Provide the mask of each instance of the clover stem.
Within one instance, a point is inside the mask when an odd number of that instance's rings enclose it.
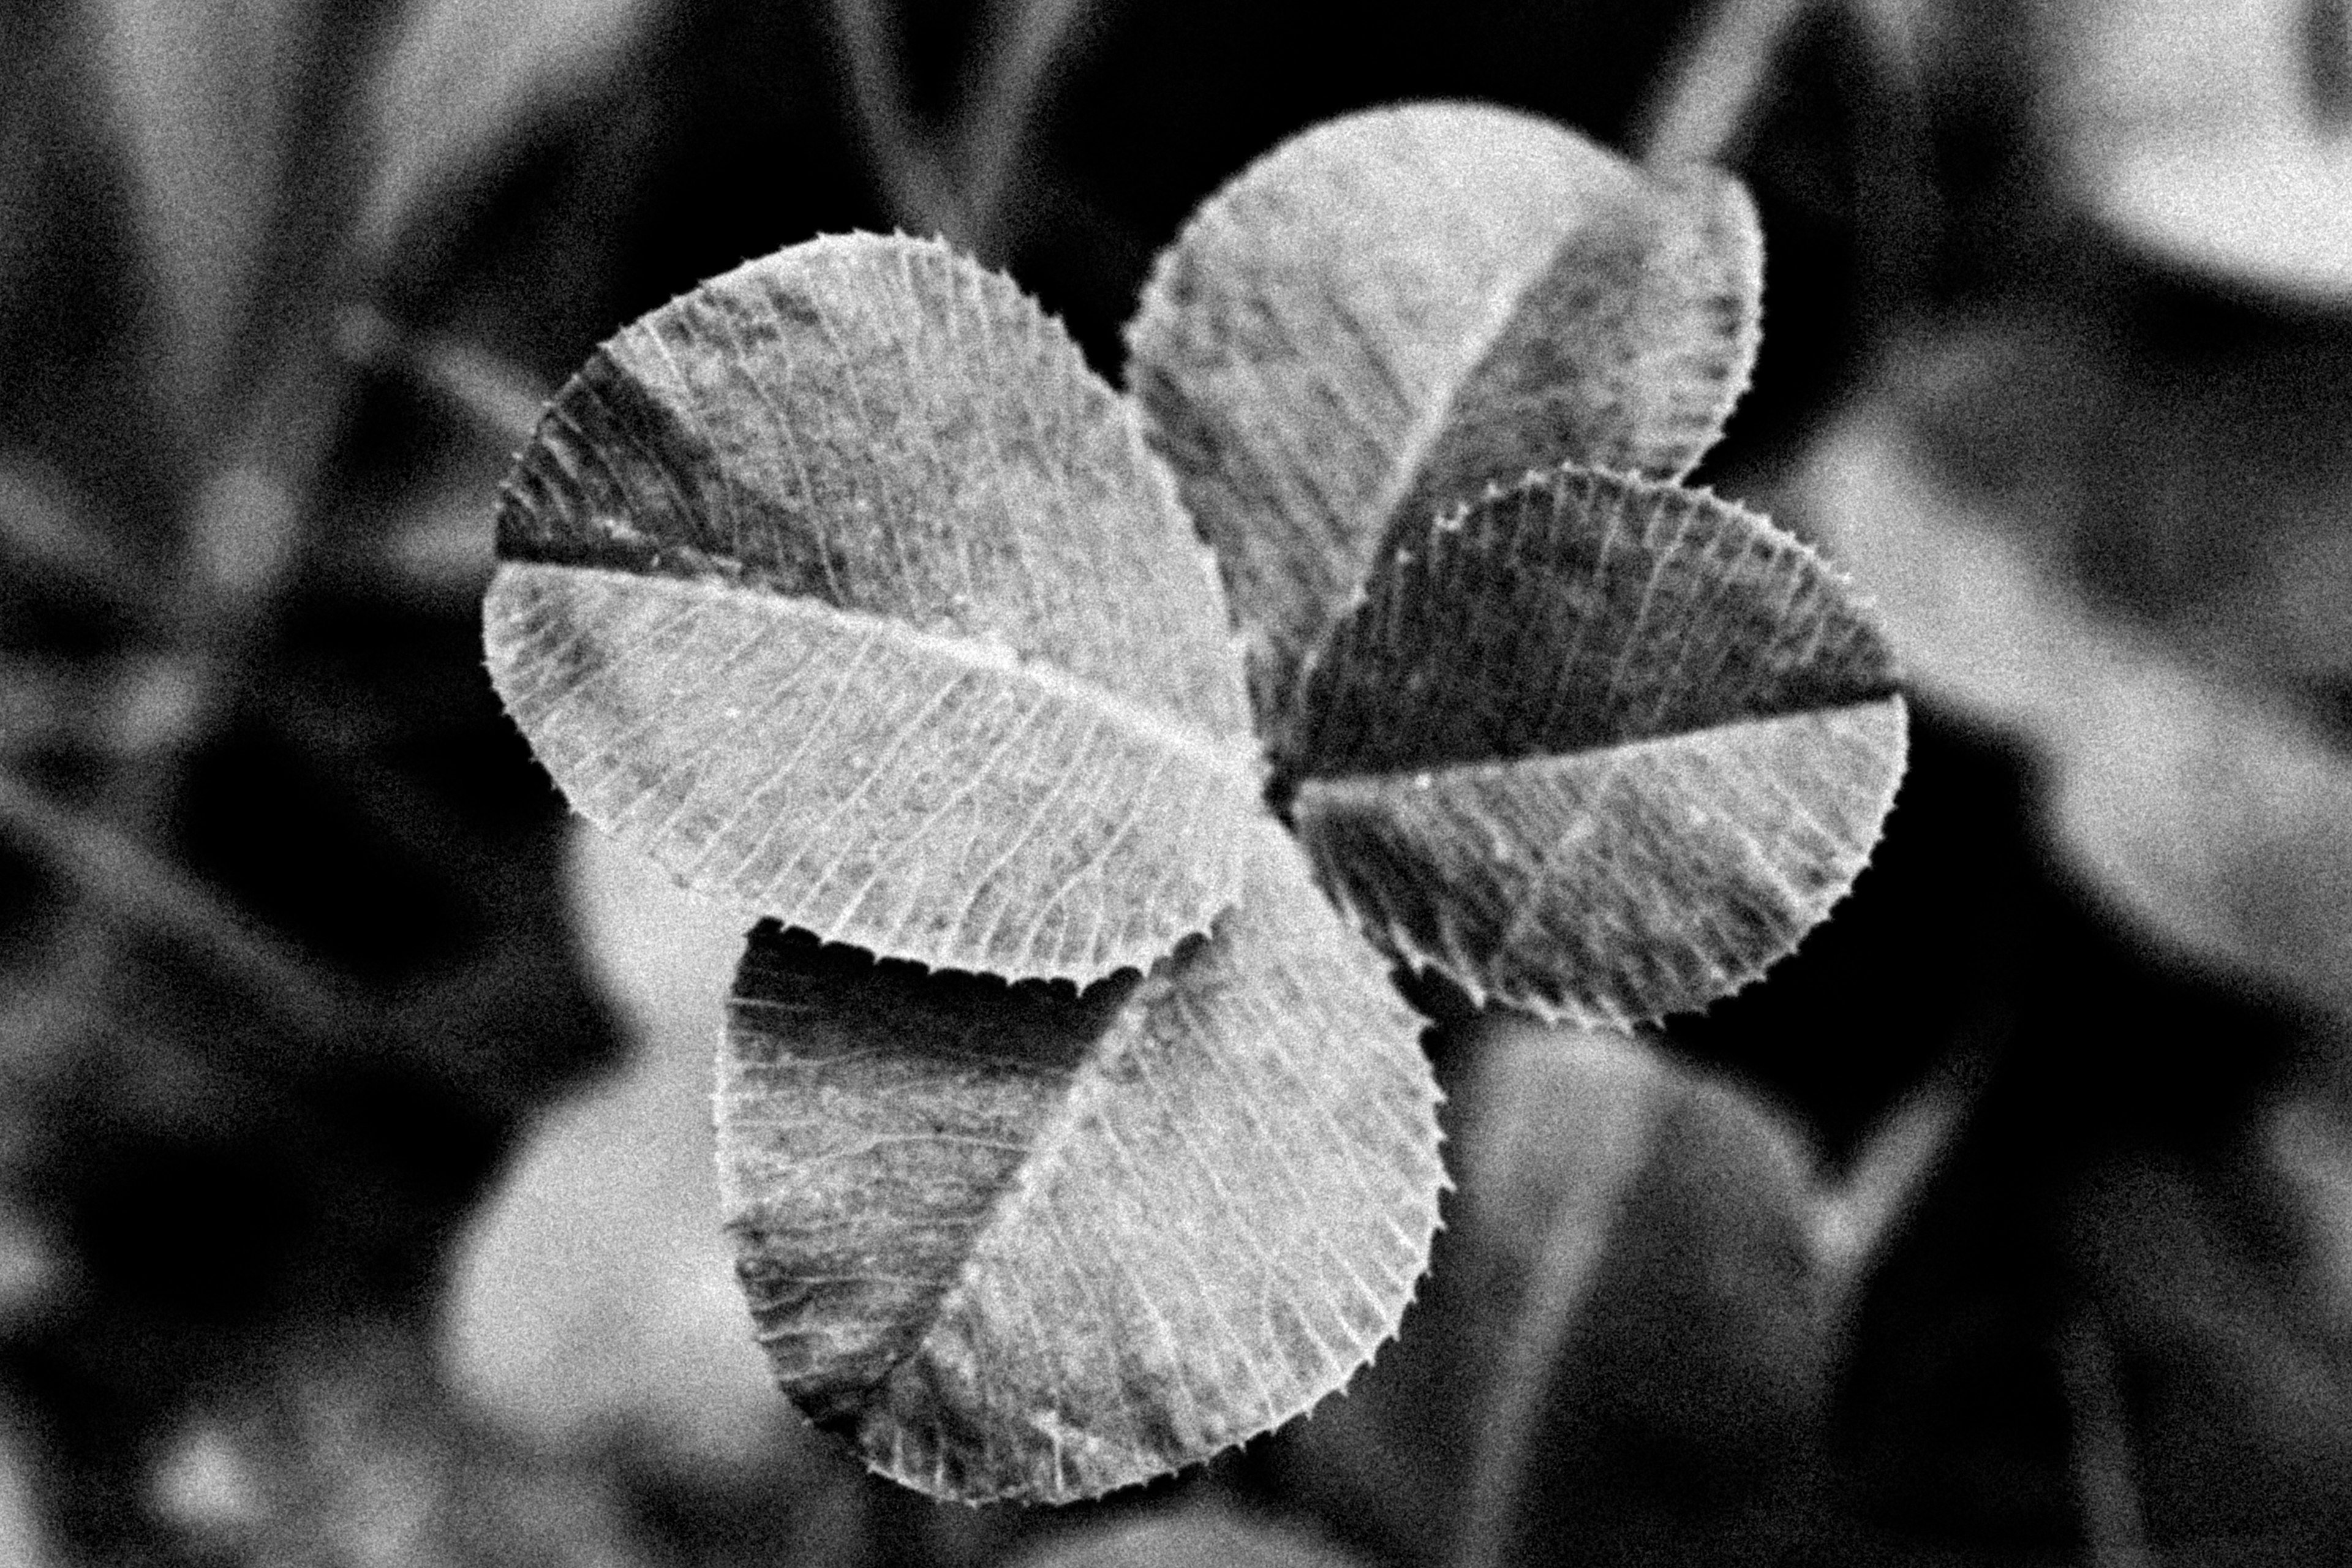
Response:
[[[1712,0],[1677,46],[1650,99],[1637,110],[1630,140],[1641,160],[1654,166],[1703,163],[1737,164],[1753,131],[1782,46],[1799,19],[1810,11],[1813,0]]]
[[[919,125],[910,104],[901,45],[894,36],[887,6],[879,0],[833,0],[830,8],[843,56],[856,123],[869,165],[891,222],[917,235],[935,235],[960,245],[968,245],[970,222],[934,141]]]
[[[2089,1568],[2149,1568],[2155,1560],[2148,1547],[2139,1484],[2131,1453],[2127,1414],[2124,1405],[2120,1369],[2109,1331],[2095,1307],[2084,1302],[2064,1331],[2060,1348],[2062,1375],[2074,1429],[2074,1470]]]
[[[1038,113],[1050,95],[1056,69],[1065,67],[1081,26],[1098,7],[1085,0],[1005,0],[994,8],[990,34],[993,41],[981,62],[979,84],[957,135],[965,205],[975,251],[986,258],[1001,255],[1012,199],[1018,192],[1036,139]]]

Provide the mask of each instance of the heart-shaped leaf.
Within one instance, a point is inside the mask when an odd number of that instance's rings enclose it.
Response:
[[[877,1468],[941,1497],[1064,1500],[1143,1480],[1284,1422],[1339,1385],[1393,1330],[1427,1255],[1440,1184],[1434,1088],[1413,1017],[1314,888],[1274,823],[1246,829],[1247,887],[1212,936],[1188,944],[1144,977],[1119,976],[1091,988],[919,972],[761,926],[738,973],[719,1099],[723,1202],[761,1337],[783,1386],[819,1423],[848,1433]]]
[[[1444,969],[1474,994],[1591,1023],[1620,1023],[1703,1005],[1757,976],[1826,913],[1867,860],[1901,775],[1906,722],[1887,647],[1839,575],[1808,548],[1758,516],[1699,490],[1565,468],[1491,493],[1381,563],[1362,600],[1315,653],[1299,689],[1299,724],[1276,764],[1303,843],[1334,896],[1401,959]]]
[[[1130,384],[1202,528],[1217,548],[1240,619],[1257,637],[1252,673],[1262,725],[1278,731],[1297,663],[1362,580],[1385,534],[1410,532],[1489,484],[1567,460],[1677,478],[1712,444],[1748,376],[1759,337],[1762,250],[1752,207],[1736,183],[1702,170],[1664,181],[1556,124],[1515,112],[1469,105],[1419,105],[1360,114],[1318,126],[1263,159],[1205,205],[1159,265],[1130,331]]]
[[[498,523],[501,565],[485,609],[490,669],[511,711],[575,807],[695,887],[825,937],[932,965],[1083,980],[1150,963],[1230,904],[1241,881],[1236,821],[1255,808],[1255,775],[1240,674],[1211,566],[1126,404],[1089,372],[1066,334],[1007,281],[932,243],[850,236],[793,247],[716,279],[621,331],[559,395],[511,477]]]

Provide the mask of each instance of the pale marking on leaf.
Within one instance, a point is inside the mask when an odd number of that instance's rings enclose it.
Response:
[[[993,879],[1015,851],[1010,847],[982,873],[970,879],[964,905],[954,928],[962,931],[979,915],[982,896],[994,887]],[[1040,749],[1049,742],[1054,732],[1049,722],[1049,710],[1041,705],[1029,710],[1021,726],[1023,731],[1036,736]],[[996,928],[992,921],[989,931],[992,936]]]
[[[1018,1225],[1042,1198],[1048,1184],[1058,1176],[1061,1157],[1071,1139],[1092,1121],[1118,1160],[1135,1173],[1139,1186],[1149,1186],[1150,1175],[1111,1121],[1100,1116],[1098,1107],[1113,1085],[1098,1063],[1097,1071],[1076,1074],[1079,1089],[1066,1094],[1034,1139],[1030,1153],[976,1228],[980,1233]],[[935,1310],[934,1321],[952,1319],[972,1285],[979,1247],[968,1251],[957,1279]],[[1060,1224],[1040,1226],[1055,1248],[1069,1256],[1070,1242]],[[1186,1264],[1202,1300],[1215,1302],[1216,1295],[1187,1258]],[[1279,1407],[1269,1386],[1253,1366],[1269,1415]],[[1220,1305],[1214,1309],[1236,1341],[1244,1338]],[[1092,1291],[1092,1270],[1075,1267],[1071,1274]],[[1148,1075],[1147,1053],[1138,1053],[1138,1064]],[[1057,1360],[1054,1373],[1058,1387],[1063,1374]],[[1111,1321],[1115,1314],[1104,1310],[1103,1321]],[[1153,1097],[1165,1099],[1154,1081]],[[991,1426],[986,1439],[992,1442],[995,1433]],[[1029,1293],[1021,1291],[1022,1301],[1029,1303]],[[1039,1343],[1051,1342],[1051,1336],[1041,1336]],[[1128,1005],[1136,1006],[1142,992]]]
[[[877,860],[874,876],[867,880],[869,888],[886,869],[898,865],[919,847],[930,833],[971,797],[1006,758],[1017,742],[1033,737],[1038,729],[1034,720],[1046,710],[1042,704],[1019,710],[1016,721],[971,771],[967,781],[922,820],[906,830],[898,845]],[[899,929],[903,936],[906,920],[913,917],[911,908],[902,919]],[[999,692],[992,700],[1009,700],[1010,693]]]
[[[1503,268],[1489,294],[1478,321],[1465,339],[1453,345],[1456,355],[1453,367],[1434,379],[1427,400],[1406,431],[1391,470],[1364,510],[1370,523],[1366,539],[1374,546],[1407,495],[1423,481],[1424,468],[1454,421],[1458,399],[1517,317],[1527,292],[1558,258],[1556,250],[1522,252],[1517,271]]]
[[[1265,1146],[1273,1152],[1294,1192],[1302,1203],[1307,1200],[1309,1188],[1288,1153],[1289,1141],[1273,1136],[1250,1100],[1242,1100],[1242,1113]],[[1380,1299],[1351,1261],[1327,1246],[1325,1249],[1378,1311]],[[1360,1172],[1350,1167],[1347,1176],[1369,1205],[1378,1203]],[[1345,1136],[1328,1105],[1318,1105],[1318,1109],[1335,1142]],[[1173,998],[1179,1016],[1197,1016],[1192,999],[1180,994]],[[1222,1055],[1225,1048],[1211,1032],[1204,1035],[1230,1069],[1239,1073],[1241,1065]],[[1276,1097],[1276,1103],[1285,1103],[1283,1097]]]
[[[1018,830],[1007,837],[1005,849],[977,880],[980,887],[992,886],[1000,873],[1055,815],[1055,810],[1086,764],[1086,746],[1073,745],[1060,773],[1039,797]],[[993,949],[997,936],[1006,930],[1006,921],[1015,917],[1018,910],[1008,904],[991,925],[983,948]],[[1097,726],[1101,721],[1089,715],[1087,723]],[[1085,733],[1089,741],[1097,731],[1091,727]]]
[[[1100,853],[1107,857],[1111,849],[1130,836],[1137,822],[1141,800],[1150,795],[1167,762],[1165,754],[1155,760],[1144,784],[1129,796],[1125,821],[1103,845]],[[1049,897],[1039,900],[1028,931],[1023,934],[1024,944],[1034,943],[1043,930],[1046,920],[1061,909],[1061,900],[1066,897],[1083,872],[1076,872],[1055,888]],[[1035,819],[1041,826],[1049,814],[1042,805]],[[1057,805],[1063,784],[1058,780],[1053,794]],[[1063,780],[1076,780],[1076,770],[1064,773]],[[1090,730],[1087,739],[1090,743],[1097,731]],[[1080,754],[1085,755],[1087,748],[1081,748]]]
[[[811,647],[783,679],[776,682],[774,689],[751,717],[746,728],[763,731],[777,709],[789,700],[799,675],[818,657],[820,649]],[[681,795],[655,823],[635,825],[638,833],[646,839],[660,837],[673,830],[679,819],[694,801],[690,793]],[[690,773],[698,769],[721,746],[731,741],[731,736],[715,726],[709,740],[679,758],[675,764],[679,771]],[[747,641],[741,652],[719,667],[722,675],[733,667],[734,660],[768,643],[769,628],[761,627]]]
[[[868,654],[883,647],[882,622],[858,628],[865,634],[852,648],[841,676],[824,707],[803,729],[801,739],[772,771],[771,780],[755,790],[738,811],[738,818],[756,813],[769,817],[771,825],[739,855],[730,869],[721,873],[711,866],[711,857],[722,845],[719,835],[694,861],[691,869],[693,876],[728,881],[743,874],[763,856],[778,834],[789,824],[784,813],[764,809],[793,770],[799,767],[811,744],[828,732],[838,710],[855,686],[854,677],[863,668]]]
[[[828,842],[834,826],[865,798],[875,786],[895,771],[895,766],[917,733],[962,684],[962,674],[937,684],[905,718],[894,718],[890,727],[893,732],[882,750],[866,760],[864,779],[835,800],[827,815],[805,829],[805,837],[815,846]],[[806,897],[814,901],[831,887],[842,869],[837,861],[824,869],[811,884]],[[843,903],[854,911],[854,899]]]
[[[1253,1362],[1247,1363],[1249,1373],[1255,1384],[1264,1416],[1269,1422],[1278,1415],[1280,1403],[1263,1370]],[[1151,1176],[1124,1141],[1106,1128],[1106,1139],[1123,1164],[1134,1173],[1139,1185],[1151,1185]],[[1188,1252],[1180,1261],[1193,1279],[1200,1300],[1215,1302],[1215,1294]],[[1236,1342],[1244,1337],[1222,1303],[1213,1309]],[[1177,1344],[1173,1333],[1169,1336],[1171,1345]],[[1199,1409],[1199,1400],[1193,1397],[1194,1407]]]
[[[1221,773],[1239,811],[1255,792],[1243,744],[1195,733],[1184,721],[1134,703],[1050,666],[964,639],[919,632],[894,621],[778,598],[749,602],[726,584],[593,567],[511,567],[551,575],[543,590],[518,585],[493,604],[494,657],[524,660],[509,693],[525,716],[567,727],[545,755],[594,799],[597,820],[617,826],[688,822],[664,840],[674,870],[690,880],[740,874],[746,898],[784,870],[771,863],[789,815],[775,810],[791,776],[770,768],[747,776],[765,780],[725,805],[677,770],[711,752],[719,737],[689,724],[658,775],[631,760],[658,736],[662,693],[692,690],[697,674],[759,667],[805,668],[811,631],[765,642],[743,622],[826,626],[828,687],[809,708],[815,721],[776,749],[787,770],[827,736],[857,692],[860,667],[880,658],[920,679],[889,711],[862,721],[873,733],[871,758],[845,772],[818,799],[825,823],[846,822],[887,776],[924,716],[952,701],[960,717],[938,729],[988,755],[1027,746],[1037,721],[1019,716],[1033,704],[1065,706],[1076,731],[1123,750],[1122,769],[1162,795],[1180,764],[1193,810],[1211,810]],[[1150,916],[1139,911],[1110,921],[1108,893],[1082,881],[1108,855],[1136,860],[1145,813],[1142,801],[1108,795],[1089,802],[1102,820],[1071,863],[1053,867],[1056,891],[1069,905],[1035,928],[1063,938],[1053,962],[1092,965],[1160,940]],[[810,863],[805,898],[819,917],[845,899],[853,923],[869,916],[907,928],[916,901],[912,879],[894,883],[881,900],[867,896],[875,856],[903,846],[903,837],[884,837],[857,856]],[[738,731],[749,713],[769,711],[779,697],[742,691],[710,719]],[[961,793],[971,781],[947,773],[918,799],[930,824],[939,816],[940,793]],[[909,953],[949,952],[961,935],[923,925]],[[1180,818],[1168,826],[1170,848],[1209,842],[1206,829]],[[1190,886],[1141,862],[1146,884],[1189,899]],[[1067,777],[1040,807],[1042,823],[1085,777]],[[569,726],[565,717],[594,696],[601,717]],[[1056,842],[1034,826],[1022,839],[1054,854]],[[702,630],[695,613],[706,604],[725,613]],[[1034,911],[1008,899],[1004,926]],[[592,618],[575,629],[563,608],[567,594],[574,613]],[[721,765],[737,772],[751,764],[735,755]],[[812,837],[822,845],[832,830],[822,824]]]
[[[1528,899],[1510,916],[1496,944],[1502,951],[1512,951],[1517,940],[1532,934],[1538,921],[1547,912],[1537,900]],[[1629,759],[1624,754],[1629,748],[1612,748],[1598,759],[1592,793],[1601,794],[1623,771]],[[1613,907],[1622,908],[1629,900],[1639,896],[1640,890],[1630,879],[1630,868],[1612,863],[1597,868],[1622,896],[1611,901]],[[1444,770],[1449,773],[1460,770]]]
[[[686,666],[698,650],[691,635],[694,616],[688,613],[676,623],[686,635],[681,635],[658,665],[644,658],[637,649],[629,650],[626,657],[633,662],[644,664],[649,675],[667,675]],[[760,626],[719,664],[721,672],[737,666],[742,658],[766,646],[770,628]],[[660,714],[650,715],[635,729],[625,731],[603,743],[606,751],[621,751],[647,735],[664,721]],[[689,758],[682,759],[677,765],[690,768],[693,762],[709,750],[707,746]],[[647,791],[642,799],[655,798],[652,791]],[[635,806],[616,815],[625,817]]]
[[[878,632],[869,632],[854,648],[826,705],[803,731],[793,749],[783,756],[771,781],[759,786],[744,803],[737,816],[758,815],[769,817],[772,824],[751,843],[729,873],[709,870],[707,854],[696,862],[698,872],[727,879],[741,876],[762,858],[789,823],[784,812],[767,808],[784,785],[782,781],[800,766],[817,740],[827,735],[836,714],[856,684],[849,678],[860,672],[868,654],[885,646]],[[840,815],[837,806],[814,831],[802,835],[812,847],[793,858],[789,864],[796,868],[811,853],[821,853],[825,841],[823,833]],[[803,903],[814,899],[824,884],[822,878],[803,894]],[[880,775],[869,768],[859,792]]]
[[[1103,844],[1101,853],[1106,856],[1132,838],[1143,822],[1142,803],[1160,783],[1169,764],[1165,754],[1153,761],[1144,782],[1130,798],[1125,808],[1125,816]],[[1042,903],[1038,921],[1041,926],[1046,910],[1055,909],[1076,886],[1083,873],[1075,872],[1055,889],[1053,896]]]
[[[1270,1275],[1280,1277],[1289,1270],[1266,1249],[1265,1245],[1248,1224],[1248,1213],[1218,1173],[1214,1165],[1192,1134],[1184,1118],[1176,1118],[1181,1147],[1237,1228],[1244,1235]],[[1138,1053],[1137,1069],[1151,1086],[1155,1097],[1165,1102],[1171,1098],[1160,1086],[1147,1053]],[[1345,1361],[1318,1336],[1318,1347],[1330,1362]],[[1326,1246],[1325,1253],[1341,1262],[1344,1268],[1352,1276],[1353,1267]],[[1185,1003],[1181,997],[1175,1001],[1181,1014]]]
[[[566,657],[566,664],[573,675],[573,679],[554,700],[560,702],[571,694],[571,688],[595,679],[596,670],[582,673],[581,668],[584,660],[568,657],[585,642],[585,637],[575,634],[568,642],[559,641],[554,646],[554,653]],[[509,700],[517,704],[541,700],[551,685],[557,684],[553,672],[542,671],[519,680]],[[543,640],[547,635],[542,618],[535,616],[530,625],[518,628],[518,635],[536,642]]]
[[[1157,748],[1183,754],[1247,787],[1257,771],[1255,746],[1245,739],[1216,737],[1114,691],[1072,675],[1047,660],[1026,658],[1000,645],[935,633],[863,612],[829,610],[830,614],[872,621],[885,635],[905,638],[910,645],[956,658],[978,669],[1015,672],[1053,696],[1097,714],[1103,721],[1150,741]]]
[[[1202,1430],[1211,1425],[1202,1417],[1205,1408],[1182,1352],[1186,1348],[1157,1300],[1148,1292],[1138,1292],[1160,1331],[1187,1404]],[[1105,1139],[1125,1165],[1135,1173],[1139,1184],[1148,1177],[1133,1152],[1109,1126],[1103,1129]],[[1055,1247],[1066,1257],[1073,1257],[1071,1240],[1065,1227],[1057,1225],[1047,1228]],[[1196,1291],[1204,1300],[1211,1298],[1208,1283],[1190,1257],[1181,1260],[1193,1279]],[[1277,1407],[1271,1388],[1260,1374],[1257,1381],[1269,1416]],[[1034,1321],[1035,1310],[1034,1300],[1025,1290],[1021,1297]],[[1074,1276],[1091,1279],[1091,1271],[1074,1267]],[[1061,1374],[1057,1364],[1055,1375],[1058,1386]],[[1225,1320],[1229,1331],[1234,1329],[1230,1319]],[[1039,1342],[1046,1342],[1047,1336],[1040,1334]]]
[[[544,724],[562,714],[608,670],[624,661],[628,649],[626,645],[606,645],[609,650],[601,660],[555,694],[542,710],[541,722]],[[590,638],[584,630],[574,630],[560,647],[566,650],[597,651],[589,648]],[[672,612],[674,621],[656,623],[661,628],[691,618],[692,606],[681,605]],[[576,668],[583,661],[551,658],[547,661],[552,669],[570,666]],[[545,697],[543,689],[532,688],[518,694],[518,700]],[[652,635],[650,627],[644,635]]]

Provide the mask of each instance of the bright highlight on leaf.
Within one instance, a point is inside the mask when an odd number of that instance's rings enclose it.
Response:
[[[1496,483],[1567,460],[1675,479],[1712,444],[1748,375],[1759,337],[1762,250],[1752,206],[1737,183],[1706,170],[1663,181],[1559,125],[1509,110],[1465,105],[1417,105],[1350,116],[1307,132],[1263,159],[1206,205],[1160,263],[1130,333],[1130,381],[1201,527],[1217,548],[1238,615],[1258,639],[1253,672],[1261,726],[1279,730],[1298,662],[1362,580],[1386,535],[1413,536],[1433,517]]]
[[[1067,1500],[1148,1479],[1282,1423],[1336,1389],[1392,1330],[1428,1252],[1440,1183],[1433,1079],[1418,1046],[1418,1021],[1396,998],[1377,959],[1337,920],[1276,826],[1249,828],[1246,892],[1215,931],[1150,972],[1087,989],[927,973],[761,927],[738,973],[719,1100],[722,1187],[756,1321],[782,1384],[814,1419],[851,1435],[876,1468],[941,1497]]]
[[[1843,897],[1875,843],[1902,771],[1906,722],[1887,647],[1838,575],[1808,548],[1753,514],[1702,492],[1573,468],[1534,476],[1440,522],[1376,571],[1365,599],[1318,648],[1302,680],[1295,749],[1277,759],[1281,776],[1298,781],[1293,809],[1301,841],[1339,900],[1400,958],[1442,968],[1474,994],[1592,1024],[1620,1023],[1701,1005],[1759,975]]]
[[[933,244],[865,237],[816,242],[744,266],[625,329],[562,390],[512,476],[499,521],[501,566],[486,610],[490,669],[509,707],[578,810],[687,882],[820,935],[931,965],[1085,980],[1150,963],[1210,922],[1239,889],[1236,825],[1255,805],[1246,711],[1213,573],[1128,406],[1089,373],[1066,335],[1008,282]]]

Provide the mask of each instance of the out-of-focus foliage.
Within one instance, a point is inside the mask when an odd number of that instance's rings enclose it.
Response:
[[[1966,1226],[1987,1258],[2016,1227],[2015,1197],[2039,1185],[2035,1305],[2012,1296],[2003,1351],[1980,1298],[1974,1376],[2030,1352],[2043,1368],[2041,1418],[2014,1405],[2000,1449],[1980,1429],[1969,1517],[2018,1523],[2070,1495],[2092,1550],[2185,1561],[2303,1562],[2345,1519],[2347,1334],[2338,1250],[2345,975],[2352,941],[2352,873],[2340,825],[2352,776],[2342,725],[2343,543],[2352,513],[2345,396],[2352,327],[2341,313],[2352,187],[2346,180],[2342,86],[2352,54],[2339,5],[2086,5],[2048,10],[2009,52],[1975,41],[1975,78],[2018,92],[2005,134],[2048,155],[2021,162],[1958,216],[2011,226],[1943,310],[1890,324],[1881,366],[1809,457],[1803,508],[1880,597],[1927,697],[2015,739],[2034,765],[2036,816],[2066,877],[2119,937],[2176,969],[2268,994],[2273,1023],[2200,1006],[2152,1016],[2153,985],[2114,992],[2110,960],[2087,968],[2049,1006],[2112,1042],[2000,1075],[1941,1195],[1888,1263],[1888,1300],[1953,1268],[1930,1260],[1934,1237]],[[1889,1366],[1891,1318],[1856,1345],[1859,1370]],[[1959,29],[1922,59],[1930,75],[1963,60]],[[1909,1423],[1889,1405],[1870,1419],[1880,1438]],[[2037,1458],[2021,1436],[2038,1424],[2053,1438]]]
[[[594,980],[611,994],[640,1053],[627,1072],[604,1090],[560,1104],[537,1121],[456,1251],[440,1323],[446,1365],[460,1395],[517,1438],[552,1448],[603,1441],[625,1424],[648,1446],[719,1465],[765,1466],[774,1434],[799,1422],[775,1397],[758,1347],[744,1331],[743,1295],[731,1275],[732,1244],[711,1222],[719,1204],[709,1129],[711,1067],[724,997],[744,946],[740,915],[679,889],[658,868],[583,827],[570,835],[567,879]]]
[[[1665,1062],[1652,1041],[1503,1020],[1471,1032],[1479,1060],[1450,1108],[1459,1191],[1429,1281],[1400,1342],[1363,1389],[1307,1426],[1286,1460],[1286,1478],[1384,1560],[1487,1565],[1541,1561],[1557,1541],[1598,1562],[1789,1561],[1819,1523],[1828,1324],[1835,1285],[1815,1213],[1826,1197],[1787,1131],[1746,1098]]]
[[[504,232],[474,233],[472,255],[447,252],[448,205],[410,216],[397,257],[362,224],[379,140],[373,106],[404,90],[394,6],[123,5],[7,7],[0,94],[0,349],[13,371],[0,397],[0,1041],[5,1041],[10,1303],[5,1352],[39,1510],[75,1559],[166,1560],[197,1544],[169,1486],[173,1432],[244,1420],[257,1400],[332,1397],[357,1409],[433,1385],[425,1334],[450,1229],[524,1120],[558,1086],[614,1054],[608,1012],[580,974],[561,888],[557,814],[482,679],[470,609],[488,558],[480,500],[496,480],[504,438],[431,385],[430,352],[455,315],[494,313],[534,335],[595,294],[549,308],[523,261],[541,248],[626,292],[630,238],[609,219],[505,201]],[[616,193],[586,150],[507,118],[485,117],[467,200],[513,190],[526,157],[541,183]],[[421,1394],[400,1442],[453,1477],[446,1499],[425,1487],[398,1507],[437,1516],[415,1556],[475,1552],[459,1426],[446,1403]],[[250,1459],[288,1530],[254,1552],[308,1559],[374,1502],[334,1503],[279,1468],[311,1450],[294,1439]],[[471,551],[417,550],[461,504]],[[371,1472],[362,1492],[408,1494],[406,1471]],[[556,1486],[598,1497],[606,1482],[574,1474]],[[593,1542],[597,1503],[565,1529]]]
[[[2259,289],[2338,310],[2352,299],[2352,28],[2341,0],[2084,0],[2039,19],[2052,62],[2045,87],[2060,171],[2102,222],[2167,265],[2193,270],[2233,287]]]

